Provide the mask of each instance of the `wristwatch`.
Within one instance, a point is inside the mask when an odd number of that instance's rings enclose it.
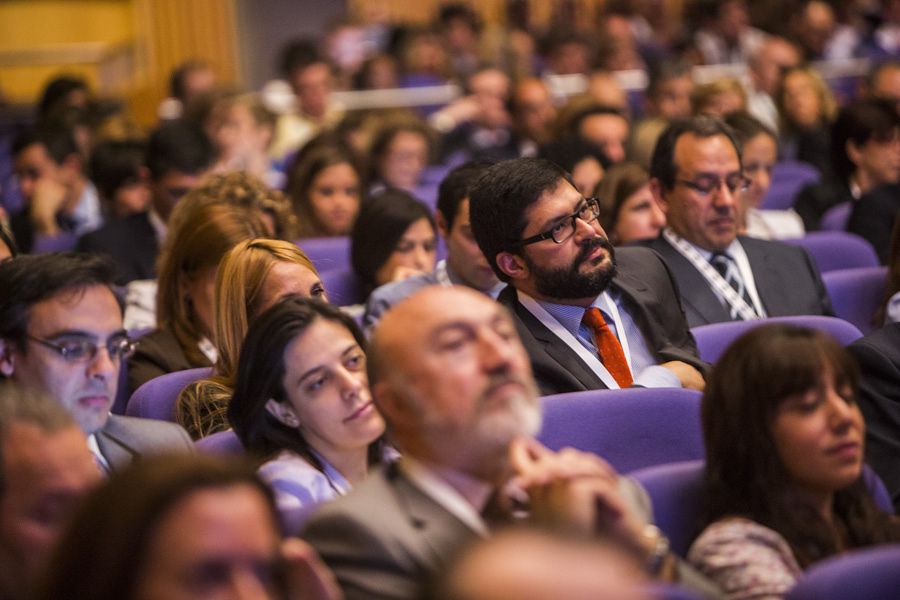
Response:
[[[670,550],[670,543],[668,539],[656,525],[648,524],[643,529],[642,534],[644,538],[654,543],[654,547],[647,560],[645,567],[649,574],[654,575],[658,575],[662,569],[666,558]]]

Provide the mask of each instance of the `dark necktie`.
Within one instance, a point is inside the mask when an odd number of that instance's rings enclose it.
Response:
[[[745,286],[735,262],[730,256],[723,252],[714,252],[709,261],[712,265],[722,277],[752,309],[754,306]],[[727,301],[723,299],[726,308],[730,310],[730,316],[732,320],[737,320],[741,319],[740,315],[736,307],[730,305]]]

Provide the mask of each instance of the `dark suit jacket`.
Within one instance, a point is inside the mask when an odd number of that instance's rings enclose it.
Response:
[[[801,248],[779,242],[739,236],[740,241],[747,255],[760,299],[768,316],[813,315],[834,316],[831,303],[817,268],[807,252]],[[661,237],[640,243],[655,250],[662,256],[678,283],[687,320],[690,327],[731,320],[728,312],[716,296],[703,276],[680,252]]]
[[[147,211],[124,217],[106,224],[96,231],[86,234],[79,239],[76,247],[77,251],[104,254],[112,258],[118,269],[116,284],[123,285],[133,280],[152,279],[156,277],[155,264],[159,249],[156,233],[149,219]]]
[[[611,285],[622,293],[628,311],[643,334],[645,342],[659,363],[676,360],[687,362],[705,373],[709,366],[700,360],[694,339],[686,324],[675,280],[658,255],[644,248],[627,247],[616,249],[617,273]],[[543,395],[594,389],[605,389],[605,384],[576,354],[518,302],[516,291],[511,285],[501,292],[498,301],[510,309],[523,344],[530,357],[535,377]]]
[[[857,234],[870,242],[878,255],[881,264],[887,265],[889,260],[891,236],[895,220],[900,210],[900,185],[885,185],[877,188],[864,195],[855,203],[849,220],[847,224],[847,231]]]
[[[139,338],[135,352],[128,360],[127,365],[128,387],[130,395],[141,385],[151,379],[168,373],[195,368],[213,366],[208,360],[200,364],[191,363],[188,359],[173,333],[167,329],[155,329]]]
[[[900,323],[892,323],[854,342],[847,348],[860,364],[861,372],[859,403],[866,422],[866,458],[868,462],[884,482],[891,496],[895,509],[900,511]]]
[[[815,231],[820,229],[821,219],[827,210],[844,202],[853,202],[854,199],[846,182],[829,178],[823,181],[805,186],[799,192],[792,208],[801,216],[806,231]]]
[[[178,425],[162,421],[129,417],[118,415],[110,415],[106,425],[95,434],[99,448],[113,472],[123,469],[141,455],[186,452],[193,452],[193,445],[186,431]]]

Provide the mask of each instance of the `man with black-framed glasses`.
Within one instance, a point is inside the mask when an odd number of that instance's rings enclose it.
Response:
[[[597,219],[599,208],[595,199],[582,197],[564,170],[548,160],[521,158],[495,164],[478,181],[470,192],[470,221],[477,243],[500,279],[508,284],[497,299],[511,310],[520,336],[532,362],[535,377],[543,394],[633,386],[703,388],[706,365],[699,358],[680,305],[678,292],[664,263],[657,255],[643,248],[619,248],[614,251]]]
[[[112,290],[113,267],[106,259],[92,255],[67,252],[18,256],[0,264],[0,374],[21,386],[48,394],[61,403],[88,437],[88,443],[99,467],[109,472],[122,468],[138,455],[154,452],[192,450],[192,445],[185,431],[175,424],[109,414],[118,389],[119,371],[123,360],[133,351],[134,343],[123,328],[120,306]]]
[[[744,212],[741,196],[750,183],[743,173],[739,147],[730,128],[716,117],[700,116],[671,124],[659,138],[651,163],[651,190],[667,218],[667,226],[656,239],[642,242],[662,256],[678,283],[687,320],[691,327],[717,322],[794,315],[833,315],[830,302],[817,268],[804,249],[784,243],[757,239],[740,235]]]

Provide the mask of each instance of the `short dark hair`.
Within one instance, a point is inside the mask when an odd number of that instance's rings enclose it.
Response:
[[[146,163],[153,181],[158,181],[171,171],[177,171],[187,174],[198,174],[212,165],[216,155],[214,145],[200,125],[181,119],[165,122],[150,135],[147,146]]]
[[[14,139],[11,148],[13,156],[17,156],[28,147],[37,144],[42,145],[51,159],[58,165],[62,165],[70,155],[79,154],[79,149],[70,129],[58,127],[38,127],[25,132]]]
[[[94,285],[112,286],[114,279],[115,266],[108,258],[98,255],[70,252],[55,252],[21,255],[0,263],[0,338],[22,345],[30,317],[30,309],[34,304],[52,297],[63,291],[78,291]]]
[[[761,121],[746,111],[736,111],[725,116],[724,121],[731,129],[741,148],[748,142],[759,135],[766,135],[777,141],[777,136],[775,132]]]
[[[88,173],[91,180],[96,186],[102,199],[112,201],[117,190],[139,182],[141,169],[144,164],[146,149],[142,141],[134,139],[110,140],[101,142],[95,146],[91,153],[88,165]]]
[[[473,11],[471,7],[463,3],[456,2],[443,4],[438,12],[437,21],[438,26],[442,28],[447,27],[452,20],[463,20],[476,33],[480,31],[480,21],[478,15]]]
[[[616,116],[622,119],[627,123],[629,122],[628,118],[621,109],[601,104],[591,104],[576,112],[571,118],[569,128],[569,133],[573,135],[579,135],[580,128],[583,122],[590,117],[597,115],[607,115]]]
[[[593,142],[575,135],[569,135],[551,142],[540,148],[538,156],[552,161],[571,174],[575,167],[586,158],[595,158],[605,170],[611,166],[610,161],[601,147]]]
[[[410,194],[401,190],[392,188],[374,196],[362,205],[351,232],[351,263],[366,295],[377,286],[376,273],[385,263],[393,252],[406,230],[415,222],[424,218],[434,227],[434,222],[429,208]]]
[[[509,277],[496,265],[496,256],[502,252],[517,252],[517,244],[526,225],[525,213],[546,191],[553,190],[563,181],[571,182],[568,173],[558,165],[546,159],[532,158],[515,158],[495,164],[482,175],[470,191],[470,218],[472,230],[479,247],[499,279],[508,283]]]
[[[62,75],[53,79],[45,86],[38,104],[37,111],[38,119],[41,121],[46,118],[63,104],[71,92],[79,90],[89,91],[87,83],[83,78],[71,75]]]
[[[681,57],[668,57],[650,63],[647,70],[648,82],[646,90],[646,96],[650,98],[655,97],[658,92],[661,85],[671,80],[677,79],[685,76],[692,77],[692,72],[690,63],[685,59]]]
[[[281,53],[279,60],[279,67],[283,76],[289,79],[297,71],[308,67],[314,64],[325,62],[325,60],[321,54],[315,41],[308,39],[297,39],[285,46]]]
[[[847,143],[852,141],[856,145],[863,145],[871,140],[888,140],[900,129],[900,117],[890,101],[873,98],[865,98],[841,108],[831,128],[831,139],[832,165],[837,176],[844,181],[848,180],[858,167],[850,158],[846,150]]]
[[[663,131],[658,140],[651,159],[650,172],[650,177],[658,179],[664,189],[671,190],[674,185],[678,169],[674,157],[676,143],[682,135],[691,134],[700,138],[706,138],[721,135],[726,136],[735,149],[740,163],[741,150],[733,131],[725,122],[716,117],[708,115],[699,115],[674,122]]]
[[[477,180],[494,162],[489,160],[473,160],[465,163],[451,170],[440,183],[438,191],[437,209],[446,221],[448,229],[452,229],[460,205],[464,199],[468,198],[471,188]]]
[[[175,68],[171,74],[169,83],[171,96],[182,101],[185,99],[186,91],[186,82],[188,75],[194,72],[209,69],[210,67],[209,63],[201,60],[192,59],[182,63]]]

